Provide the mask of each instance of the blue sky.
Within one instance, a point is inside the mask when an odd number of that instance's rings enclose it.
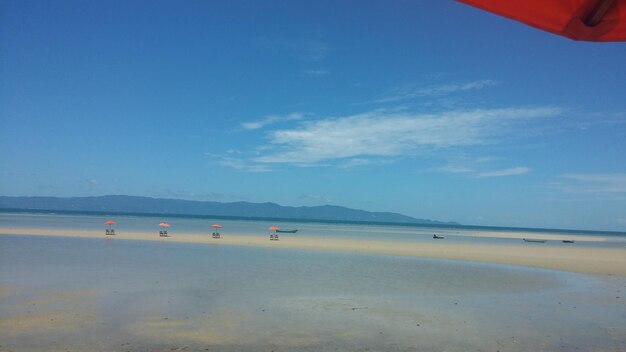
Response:
[[[333,204],[374,211],[393,211],[421,218],[457,221],[466,224],[590,229],[626,231],[626,43],[576,43],[452,1],[105,1],[0,1],[0,195],[82,196],[120,194],[218,201],[275,202],[286,206]]]

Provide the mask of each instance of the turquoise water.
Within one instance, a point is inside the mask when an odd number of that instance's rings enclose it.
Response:
[[[610,236],[626,238],[626,232],[587,230],[557,229],[527,228],[488,226],[465,225],[455,224],[435,224],[431,225],[409,224],[369,223],[355,223],[336,221],[313,221],[307,220],[271,219],[265,220],[256,218],[240,217],[217,217],[193,215],[169,214],[158,215],[154,214],[139,214],[117,213],[112,214],[104,213],[65,211],[52,212],[40,210],[32,210],[26,211],[22,210],[0,209],[0,215],[45,215],[68,216],[91,216],[101,218],[106,218],[135,217],[153,219],[169,218],[174,219],[199,219],[202,221],[223,221],[232,220],[236,222],[288,223],[298,224],[309,223],[334,224],[341,224],[353,226],[361,224],[368,226],[383,226],[402,227],[416,229],[432,229],[438,231],[447,231],[451,232],[460,231],[482,231],[548,233],[566,234],[575,235],[587,235]]]
[[[190,232],[212,232],[211,223],[220,222],[224,237],[231,233],[266,236],[269,224],[299,229],[297,236],[319,236],[432,242],[432,232],[446,234],[445,241],[525,244],[520,240],[484,238],[456,235],[469,230],[402,226],[297,222],[274,222],[234,219],[167,218],[116,215],[118,238],[89,239],[54,237],[0,235],[0,351],[175,351],[330,351],[517,351],[626,350],[626,306],[622,295],[626,290],[626,278],[611,276],[595,276],[511,266],[436,259],[374,255],[184,243],[119,240],[125,231],[159,231],[158,222],[170,221],[170,234],[181,237]],[[1,214],[0,227],[85,230],[103,230],[109,217],[95,215],[57,214]],[[606,242],[591,243],[577,242],[576,246],[625,246],[621,236],[609,236]],[[550,241],[544,245],[562,246],[559,241]]]
[[[224,236],[230,233],[239,234],[265,236],[269,233],[266,229],[271,225],[278,225],[284,229],[298,229],[297,235],[285,234],[285,236],[303,236],[332,237],[354,239],[376,239],[415,242],[431,242],[433,233],[445,235],[447,242],[464,243],[483,243],[525,245],[538,245],[525,243],[519,239],[474,237],[481,232],[488,232],[484,229],[416,226],[394,225],[378,225],[283,221],[278,222],[261,220],[205,218],[165,217],[118,215],[113,217],[101,215],[5,213],[0,213],[0,227],[65,229],[74,230],[103,230],[107,227],[103,223],[112,218],[117,221],[115,228],[119,235],[126,231],[153,231],[158,234],[159,228],[158,224],[162,221],[167,221],[172,225],[168,230],[171,235],[190,233],[210,233],[214,230],[209,226],[215,222],[224,226],[220,231]],[[573,246],[607,247],[620,248],[626,247],[626,235],[599,233],[575,232],[559,232],[574,240],[579,236],[596,236],[606,238],[604,242],[577,242]],[[572,244],[564,244],[560,241],[548,241],[544,246],[572,246]],[[552,230],[533,230],[538,234],[554,234]],[[489,228],[489,231],[503,231],[503,229]]]
[[[221,221],[225,220],[246,221],[261,221],[265,223],[269,222],[276,223],[292,222],[297,224],[304,223],[315,223],[336,224],[357,225],[363,223],[356,223],[337,221],[322,221],[300,220],[278,219],[266,221],[258,218],[240,217],[215,217],[200,215],[165,214],[161,215],[153,214],[123,213],[108,213],[65,211],[58,211],[54,212],[38,210],[0,209],[0,214],[38,214],[47,215],[45,214],[76,216],[92,216],[112,218],[127,217],[160,218],[193,219],[200,219],[205,221],[213,219]],[[431,225],[409,224],[391,224],[393,227],[428,228],[443,231],[487,231],[520,232],[553,233],[579,235],[596,235],[607,236],[626,237],[626,232],[590,230],[552,229],[513,227],[489,226],[466,225],[456,224],[435,224]],[[386,226],[391,225],[388,223],[368,223],[364,225],[379,225]]]

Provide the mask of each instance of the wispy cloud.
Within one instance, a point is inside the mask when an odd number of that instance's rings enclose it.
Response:
[[[309,37],[300,38],[288,37],[280,37],[265,36],[257,38],[256,44],[265,49],[270,50],[274,53],[279,52],[289,54],[302,61],[309,62],[318,62],[325,59],[330,55],[331,47],[326,41]]]
[[[620,125],[626,125],[626,112],[622,111],[618,112],[606,112],[598,111],[600,112],[587,113],[578,115],[571,119],[571,124],[578,129],[585,130],[600,126],[601,127],[605,127],[624,128]]]
[[[313,203],[323,204],[327,204],[331,203],[331,199],[323,195],[315,194],[303,194],[298,198],[301,200]]]
[[[482,109],[468,111],[451,111],[435,114],[423,114],[390,112],[378,110],[367,113],[336,118],[302,122],[297,128],[279,130],[269,133],[270,148],[266,150],[266,154],[254,159],[259,163],[313,164],[329,160],[361,159],[368,156],[387,157],[414,155],[424,152],[441,150],[457,147],[468,147],[496,143],[500,141],[507,132],[519,123],[526,123],[530,120],[560,115],[561,109],[552,107],[528,108]]]
[[[269,165],[257,163],[251,160],[247,160],[243,157],[238,157],[226,156],[209,152],[205,152],[204,155],[212,159],[212,163],[237,170],[247,172],[269,172],[273,170]],[[233,153],[229,153],[229,156],[236,153],[241,153],[237,151]]]
[[[161,198],[188,199],[186,200],[213,201],[220,201],[227,200],[230,198],[239,200],[243,197],[239,196],[233,196],[215,192],[195,192],[183,190],[176,190],[165,188],[165,189],[157,191],[152,192],[150,195],[154,197]]]
[[[529,167],[520,166],[509,168],[494,169],[490,166],[490,162],[494,159],[489,157],[480,157],[469,160],[462,160],[462,163],[457,162],[450,163],[444,166],[431,169],[431,171],[448,174],[460,174],[474,178],[483,178],[500,177],[521,175],[531,171]]]
[[[478,173],[475,177],[482,178],[501,177],[508,176],[512,176],[521,175],[529,172],[531,170],[526,167],[514,167],[512,168],[502,169],[485,172]]]
[[[432,171],[443,173],[456,174],[465,174],[474,173],[474,169],[469,167],[457,165],[450,164],[432,169]]]
[[[319,77],[328,75],[330,72],[329,70],[323,69],[309,69],[303,71],[303,76],[306,77]]]
[[[607,194],[622,194],[626,193],[626,174],[622,173],[607,173],[603,174],[565,174],[560,177],[566,181],[554,184],[555,187],[563,191],[573,193],[584,193]]]
[[[373,163],[372,160],[364,158],[354,158],[346,160],[339,165],[339,167],[344,168],[351,168],[360,166],[369,165]]]
[[[295,112],[287,115],[273,115],[267,116],[261,120],[242,123],[241,125],[244,129],[249,130],[253,130],[258,129],[274,124],[282,122],[294,121],[304,119],[305,113]]]
[[[370,101],[370,103],[390,103],[422,97],[442,96],[458,92],[481,89],[487,87],[492,86],[497,84],[497,82],[492,80],[476,80],[476,81],[461,83],[454,83],[423,87],[418,87],[414,85],[407,85],[396,89],[388,95],[382,98]]]
[[[235,169],[240,171],[253,172],[268,172],[273,170],[267,165],[252,162],[245,160],[225,157],[217,161],[217,164]]]
[[[311,61],[319,61],[324,59],[329,56],[330,50],[330,46],[326,42],[318,40],[304,40],[306,41],[301,41],[294,45],[295,49],[299,51],[300,55],[302,55],[304,59]]]

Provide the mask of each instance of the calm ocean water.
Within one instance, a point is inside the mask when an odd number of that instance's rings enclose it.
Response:
[[[382,255],[341,253],[165,242],[0,235],[0,351],[160,351],[164,350],[209,351],[370,351],[519,351],[626,350],[625,278],[612,276],[603,277],[502,265]],[[385,226],[281,222],[283,228],[298,228],[306,236],[311,235],[429,240],[432,229]],[[103,229],[104,216],[0,214],[0,226],[70,229]],[[118,230],[158,231],[158,223],[164,219],[172,223],[171,233],[209,231],[214,220],[116,216]],[[220,220],[225,235],[231,232],[266,236],[267,221]]]
[[[436,233],[447,236],[445,241],[463,243],[484,243],[526,245],[522,240],[518,239],[475,237],[476,234],[487,232],[528,232],[532,234],[561,234],[575,240],[580,236],[595,236],[608,239],[602,242],[577,242],[575,246],[612,247],[626,247],[626,234],[612,232],[584,232],[580,231],[498,228],[456,227],[359,224],[289,221],[184,217],[118,215],[112,216],[84,214],[0,213],[0,227],[65,229],[72,230],[103,230],[107,227],[103,223],[111,218],[116,220],[115,230],[120,234],[126,231],[153,231],[158,234],[159,228],[158,224],[162,221],[167,221],[172,225],[168,230],[171,234],[183,235],[187,233],[212,233],[211,224],[218,223],[224,227],[219,231],[225,235],[229,233],[249,235],[268,236],[267,228],[271,225],[277,225],[284,229],[298,229],[297,234],[287,236],[305,236],[332,237],[354,239],[373,239],[418,242],[432,241],[432,235]],[[547,241],[546,246],[572,246],[558,241]]]

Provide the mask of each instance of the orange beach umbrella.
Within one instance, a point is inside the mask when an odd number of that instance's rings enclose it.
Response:
[[[269,227],[268,230],[270,231],[274,231],[274,234],[276,234],[276,230],[280,230],[281,229],[277,226],[273,225]]]
[[[170,227],[170,224],[166,222],[161,222],[159,225],[159,226],[164,227]]]
[[[210,226],[214,228],[217,229],[222,228],[222,226],[218,224],[214,224]]]
[[[458,0],[458,1],[537,28],[549,32],[575,40],[604,42],[615,41],[626,41],[626,0]]]
[[[111,220],[104,222],[105,225],[109,225],[109,229],[111,229],[111,226],[114,224],[116,224],[116,222],[112,220]]]

